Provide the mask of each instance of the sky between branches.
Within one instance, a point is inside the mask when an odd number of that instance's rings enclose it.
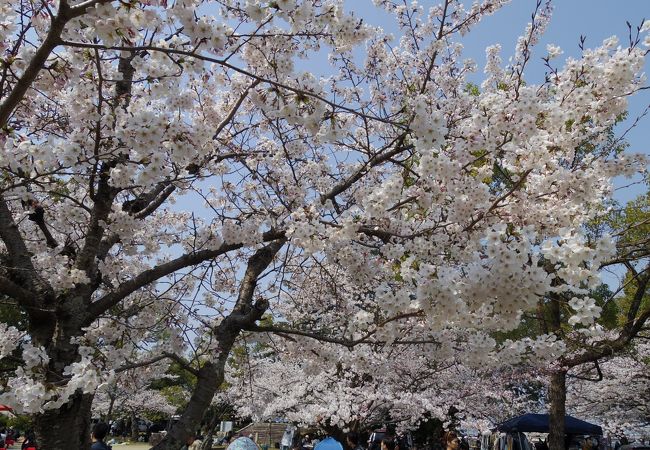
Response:
[[[557,65],[567,57],[578,57],[580,53],[579,44],[581,35],[586,37],[585,48],[592,48],[601,44],[603,40],[613,35],[617,35],[623,47],[628,41],[627,20],[635,28],[641,24],[644,18],[650,19],[650,0],[558,0],[553,2],[554,8],[553,16],[545,34],[533,51],[533,56],[527,70],[527,81],[534,84],[542,83],[546,72],[542,58],[547,54],[546,45],[551,44],[561,47],[564,53],[555,60]],[[535,8],[536,0],[512,0],[510,3],[472,28],[471,32],[463,38],[465,56],[475,60],[478,68],[473,81],[480,85],[483,78],[483,68],[485,64],[485,48],[490,45],[501,44],[504,60],[514,52],[517,39],[523,32]],[[372,0],[352,0],[345,5],[367,23],[380,26],[387,32],[393,32],[395,36],[400,36],[388,14],[373,5]],[[650,154],[650,114],[640,120],[637,126],[626,135],[632,152]],[[619,126],[617,135],[625,131],[650,103],[650,91],[643,91],[630,98],[629,119]],[[617,189],[615,199],[625,203],[644,192],[646,188],[640,185],[636,185],[631,188]],[[621,188],[629,184],[631,180],[617,179],[614,186]],[[423,0],[419,3],[427,8],[440,2],[429,0]],[[325,65],[327,61],[309,61],[310,65]],[[646,60],[646,74],[650,73],[650,60]],[[464,0],[465,5],[471,5],[472,0]]]

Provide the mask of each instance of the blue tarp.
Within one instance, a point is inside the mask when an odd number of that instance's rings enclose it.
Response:
[[[524,415],[510,419],[496,426],[498,431],[508,432],[512,431],[523,432],[532,432],[549,433],[549,414],[524,414]],[[565,418],[565,434],[586,435],[603,435],[601,427],[575,418],[567,415]]]

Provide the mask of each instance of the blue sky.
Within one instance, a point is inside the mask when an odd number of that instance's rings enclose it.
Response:
[[[595,47],[600,45],[603,40],[613,35],[618,35],[622,46],[628,42],[628,30],[626,20],[634,26],[640,25],[644,18],[650,19],[650,0],[558,0],[553,2],[554,8],[553,16],[545,34],[536,48],[528,68],[526,78],[528,82],[539,83],[543,81],[545,70],[541,59],[546,53],[546,45],[550,43],[560,46],[565,53],[554,61],[559,66],[564,57],[580,57],[579,43],[581,34],[586,36],[585,47]],[[502,55],[504,59],[513,54],[517,39],[523,32],[535,8],[536,0],[513,0],[495,14],[486,18],[462,39],[466,57],[470,57],[477,62],[479,69],[475,79],[480,82],[485,59],[485,47],[498,43],[502,45]],[[382,26],[387,32],[392,31],[389,17],[373,5],[372,0],[354,0],[346,2],[346,6],[370,24]],[[629,151],[650,154],[650,116],[646,116],[628,135]],[[650,91],[642,91],[630,100],[630,118],[618,128],[622,131],[627,129],[634,119],[641,114],[650,103]],[[621,189],[615,194],[618,201],[626,201],[645,191],[645,186],[635,186],[630,189]],[[615,186],[620,187],[630,184],[630,180],[615,180]],[[423,0],[419,2],[426,8],[440,2]],[[646,73],[650,73],[650,63],[646,63]]]
[[[627,20],[635,27],[640,24],[644,18],[650,19],[650,0],[560,0],[553,2],[555,6],[551,22],[535,53],[528,72],[528,81],[536,83],[543,81],[544,68],[540,58],[545,53],[547,44],[551,43],[560,46],[565,53],[559,58],[580,57],[579,41],[582,34],[586,37],[585,47],[595,47],[601,44],[603,40],[613,35],[618,36],[622,46],[628,42]],[[511,54],[518,36],[530,20],[530,16],[535,7],[535,0],[513,0],[510,4],[478,25],[465,41],[466,50],[482,67],[484,59],[483,48],[492,43],[501,43],[505,54]],[[650,117],[646,116],[628,135],[630,151],[650,154]],[[630,115],[628,121],[620,126],[621,131],[627,129],[633,120],[640,115],[650,103],[650,91],[641,91],[630,100]],[[643,192],[646,187],[636,186],[632,188],[617,191],[616,198],[621,201],[626,201]],[[615,185],[619,187],[627,185],[631,180],[616,180]],[[646,73],[650,73],[650,63],[646,62]]]

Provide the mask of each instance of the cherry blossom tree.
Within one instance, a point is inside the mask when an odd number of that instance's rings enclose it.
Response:
[[[504,4],[505,0],[484,0],[469,6],[454,0],[427,9],[416,3],[375,2],[394,16],[399,35],[396,40],[349,13],[339,0],[116,2],[104,0],[37,2],[11,0],[1,3],[0,46],[4,52],[0,76],[0,291],[28,316],[26,330],[0,324],[0,359],[19,351],[22,361],[7,379],[0,400],[33,417],[43,450],[85,447],[93,394],[119,372],[172,358],[197,378],[195,389],[181,418],[158,448],[178,448],[200,420],[224,377],[225,364],[242,331],[302,336],[349,347],[451,338],[447,334],[515,329],[523,311],[535,310],[539,298],[556,291],[559,277],[565,290],[578,292],[596,279],[600,265],[613,255],[612,239],[605,235],[594,241],[582,240],[580,232],[612,190],[611,178],[645,169],[645,158],[626,153],[579,154],[582,142],[600,143],[627,107],[627,97],[641,89],[648,21],[625,48],[612,38],[555,68],[549,61],[549,76],[541,86],[527,82],[525,74],[535,45],[550,18],[551,6],[540,2],[507,67],[502,64],[499,45],[488,47],[484,83],[468,90],[466,77],[477,70],[474,62],[464,58],[457,37]],[[362,293],[361,301],[331,295],[332,309],[357,320],[337,334],[321,327],[333,318],[310,321],[310,310],[292,301],[296,288],[309,293],[308,275],[331,263],[349,291]],[[305,63],[328,54],[330,65],[325,74],[312,73]],[[277,316],[275,327],[256,323],[269,311]],[[550,257],[562,269],[549,274],[542,261]],[[556,344],[550,334],[538,348],[543,354]],[[482,350],[482,341],[467,340],[472,354]],[[585,301],[574,308],[589,311]]]
[[[599,363],[599,369],[603,379],[597,382],[581,379],[577,379],[568,385],[567,406],[569,410],[585,418],[599,418],[606,430],[613,435],[622,436],[650,436],[650,413],[648,409],[650,404],[650,396],[649,381],[650,371],[648,365],[650,355],[647,341],[642,341],[637,343],[632,350]]]
[[[138,423],[134,420],[144,413],[160,413],[170,416],[176,412],[176,408],[164,394],[161,390],[153,389],[151,385],[153,381],[158,380],[164,377],[168,365],[163,362],[135,368],[120,372],[97,392],[94,398],[92,407],[93,417],[102,416],[107,422],[116,417],[130,417],[132,424]],[[135,432],[136,439],[138,431],[136,425]]]
[[[268,419],[281,415],[294,422],[321,427],[336,436],[344,436],[345,431],[367,431],[387,423],[394,423],[401,429],[415,429],[424,418],[436,418],[448,426],[450,421],[449,411],[453,410],[463,428],[488,430],[500,421],[540,406],[537,401],[517,391],[518,371],[507,365],[512,360],[511,349],[497,353],[485,352],[485,356],[464,354],[458,341],[444,349],[432,344],[426,345],[398,344],[389,348],[363,345],[351,350],[340,345],[318,344],[295,337],[287,346],[276,341],[273,352],[268,350],[259,355],[253,355],[243,371],[236,371],[228,377],[231,391],[230,397],[236,405],[240,416]],[[306,360],[304,352],[318,353],[318,357]]]
[[[352,278],[342,267],[320,264],[302,275],[295,273],[285,292],[286,299],[271,305],[271,310],[284,320],[273,324],[263,323],[250,328],[258,333],[247,333],[242,337],[246,345],[230,362],[227,379],[230,393],[228,398],[237,406],[240,415],[266,420],[281,415],[296,422],[325,427],[331,433],[341,434],[346,429],[362,430],[390,421],[404,428],[413,428],[427,415],[447,422],[449,409],[453,407],[468,425],[498,421],[529,407],[528,399],[509,388],[516,383],[517,370],[512,367],[523,362],[542,367],[556,360],[564,351],[563,345],[550,336],[497,341],[483,331],[460,328],[450,323],[440,324],[433,328],[423,323],[419,312],[391,317],[384,316],[385,300],[371,291],[359,292]]]
[[[585,283],[580,291],[563,286],[561,272],[565,269],[555,260],[556,251],[570,251],[571,240],[559,240],[558,245],[547,253],[549,260],[548,268],[556,274],[557,290],[540,302],[537,314],[543,333],[553,332],[565,343],[567,350],[550,368],[549,401],[551,427],[550,440],[558,447],[564,436],[562,423],[566,407],[567,377],[580,379],[584,381],[598,381],[602,379],[599,362],[625,352],[634,344],[634,340],[644,338],[650,316],[650,304],[647,299],[650,276],[648,234],[648,193],[622,207],[611,207],[598,216],[580,239],[589,240],[598,239],[605,233],[610,233],[616,250],[612,256],[600,263],[600,270],[626,274],[618,277],[620,284],[600,295],[598,305],[596,301],[596,286]],[[603,307],[608,307],[619,317],[617,325],[607,324],[607,317],[601,317]]]

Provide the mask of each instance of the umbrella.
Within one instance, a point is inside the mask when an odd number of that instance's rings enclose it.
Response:
[[[259,448],[253,440],[247,437],[239,437],[227,446],[227,450],[259,450]]]
[[[528,432],[534,432],[549,433],[549,414],[525,414],[511,419],[496,426],[497,430],[505,432],[511,431]],[[575,418],[571,416],[565,415],[565,434],[588,435],[603,435],[601,427]]]
[[[3,415],[11,417],[15,417],[15,415],[12,408],[6,405],[0,404],[0,415]]]
[[[314,450],[343,450],[343,449],[342,445],[338,441],[331,437],[328,437],[318,443],[315,447]]]

